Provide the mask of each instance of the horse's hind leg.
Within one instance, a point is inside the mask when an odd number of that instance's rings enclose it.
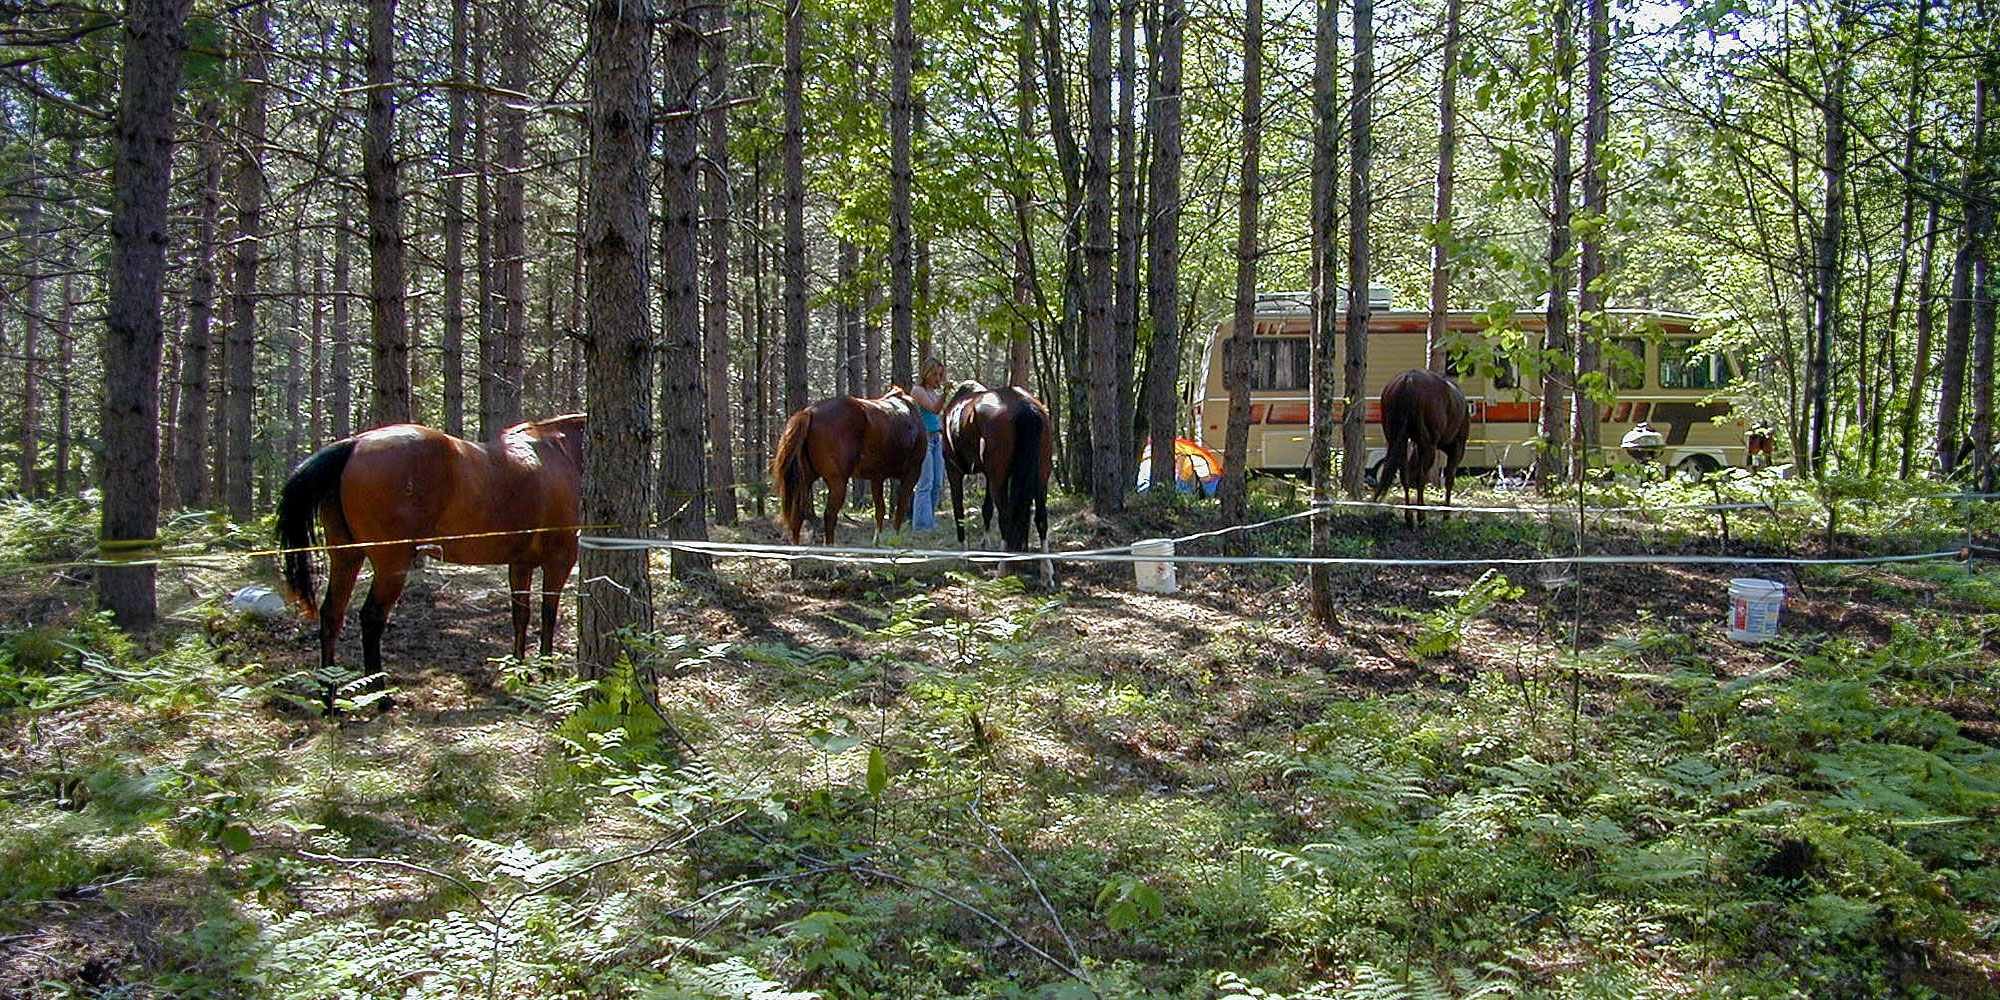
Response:
[[[567,558],[551,562],[543,566],[543,589],[540,651],[544,658],[552,654],[561,594],[574,563],[574,554]]]
[[[840,513],[844,507],[848,485],[848,481],[845,477],[831,478],[827,479],[829,491],[823,525],[823,544],[830,546],[835,544],[836,525]]]
[[[411,552],[407,548],[371,554],[370,559],[374,572],[369,592],[360,613],[363,634],[364,672],[371,675],[382,671],[381,641],[390,613],[406,586]]]
[[[534,563],[509,563],[510,612],[514,633],[513,655],[517,658],[525,656],[531,609]],[[547,636],[546,629],[543,637],[546,642]]]
[[[360,552],[354,549],[334,548],[329,551],[327,591],[320,607],[318,632],[321,650],[320,664],[324,669],[334,666],[337,642],[344,623],[344,617],[364,559]],[[329,535],[329,545],[336,545],[346,542],[344,538],[337,542]]]

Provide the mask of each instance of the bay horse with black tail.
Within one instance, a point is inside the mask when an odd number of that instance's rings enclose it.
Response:
[[[381,670],[381,637],[419,547],[435,547],[443,560],[454,563],[508,566],[515,656],[526,653],[533,571],[542,570],[541,654],[552,652],[559,597],[577,558],[585,415],[574,414],[510,426],[491,442],[475,443],[417,424],[395,424],[374,429],[324,447],[299,465],[281,490],[277,522],[287,591],[306,615],[318,617],[322,666],[331,666],[346,610],[364,558],[373,567],[373,580],[360,613],[365,671],[371,675]],[[315,601],[310,555],[316,518],[328,543],[328,585],[323,603]]]
[[[872,479],[875,504],[875,531],[879,537],[884,517],[882,480],[898,479],[892,524],[899,529],[909,518],[915,486],[923,466],[927,441],[917,402],[903,389],[895,388],[881,398],[832,397],[794,412],[784,426],[770,467],[779,492],[782,515],[792,543],[800,544],[804,521],[812,517],[812,488],[816,480],[824,479],[829,487],[822,533],[823,544],[834,545],[838,517],[845,503],[850,478]]]
[[[1424,492],[1435,457],[1441,452],[1446,456],[1443,480],[1446,507],[1450,506],[1454,480],[1465,450],[1470,429],[1470,416],[1465,396],[1455,382],[1429,370],[1415,369],[1399,374],[1386,385],[1381,396],[1381,415],[1387,446],[1384,470],[1377,483],[1374,500],[1379,503],[1400,472],[1407,507],[1412,486],[1416,492],[1416,506],[1424,506]],[[1406,526],[1413,526],[1424,518],[1421,512],[1405,510]]]
[[[1046,501],[1054,444],[1048,412],[1042,403],[1020,386],[988,389],[975,381],[960,382],[945,406],[942,416],[946,469],[949,474],[959,542],[966,542],[963,484],[966,475],[985,474],[987,487],[982,506],[982,525],[989,531],[998,505],[1001,536],[1008,551],[1027,552],[1029,516],[1032,507],[1043,548],[1047,546],[1048,527]]]

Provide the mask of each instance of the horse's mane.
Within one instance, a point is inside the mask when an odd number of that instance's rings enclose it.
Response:
[[[587,414],[583,412],[574,412],[547,417],[529,422],[534,426],[541,426],[569,421],[587,419]]]

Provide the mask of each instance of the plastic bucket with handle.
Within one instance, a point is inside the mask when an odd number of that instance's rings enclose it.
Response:
[[[1776,637],[1786,588],[1782,582],[1752,578],[1731,579],[1729,593],[1728,638],[1742,642],[1762,642]]]

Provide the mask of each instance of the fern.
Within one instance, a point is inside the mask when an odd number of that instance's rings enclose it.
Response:
[[[1433,592],[1434,597],[1457,599],[1452,606],[1428,613],[1415,615],[1419,625],[1419,634],[1411,649],[1411,654],[1419,659],[1431,659],[1455,651],[1467,635],[1472,624],[1495,604],[1503,600],[1514,600],[1523,596],[1526,591],[1495,569],[1487,569],[1469,588]]]
[[[821,994],[814,992],[796,992],[766,977],[741,957],[733,957],[709,965],[677,967],[669,974],[674,981],[671,985],[654,988],[639,995],[646,1000],[821,1000]]]

